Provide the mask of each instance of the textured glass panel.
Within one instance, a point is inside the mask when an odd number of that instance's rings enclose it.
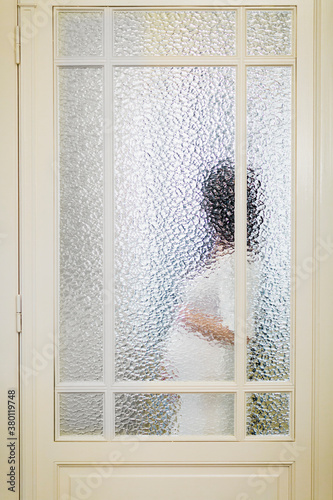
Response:
[[[290,67],[250,67],[247,74],[247,126],[248,148],[247,161],[248,169],[248,262],[247,285],[249,318],[252,338],[248,345],[248,362],[247,371],[249,380],[287,380],[290,375],[290,329],[291,245],[291,180],[292,100],[292,75]]]
[[[247,54],[252,56],[259,55],[269,56],[292,55],[292,12],[287,10],[283,11],[272,10],[262,11],[255,10],[253,11],[247,11]]]
[[[103,393],[61,393],[59,398],[60,436],[70,435],[103,435]]]
[[[114,55],[119,56],[174,56],[235,55],[236,49],[236,11],[221,11],[217,10],[207,11],[155,11],[114,11]]]
[[[235,69],[230,67],[115,67],[114,72],[115,235],[115,321],[116,343],[116,380],[231,380],[234,375],[234,353],[229,341],[213,337],[210,325],[212,320],[229,328],[233,336],[234,322],[234,261],[233,248],[234,226],[234,168],[233,164],[235,132]],[[224,175],[224,182],[217,191],[221,198],[216,217],[226,243],[216,248],[217,233],[212,224],[212,207],[205,206],[203,193],[210,189],[207,183]],[[187,315],[194,313],[203,316],[201,328],[189,327]]]
[[[58,98],[59,133],[59,188],[60,192],[59,237],[59,321],[60,339],[59,343],[60,381],[68,381],[101,380],[103,373],[103,142],[103,69],[98,67],[61,67],[58,74],[59,79]]]
[[[124,393],[115,395],[115,435],[234,435],[234,394],[146,394]]]
[[[58,56],[62,57],[85,56],[103,56],[103,12],[94,11],[84,12],[66,12],[59,12],[58,17],[58,36],[57,40],[58,52]]]
[[[247,395],[246,403],[247,415],[246,424],[247,422],[247,435],[290,435],[290,393],[254,393]]]

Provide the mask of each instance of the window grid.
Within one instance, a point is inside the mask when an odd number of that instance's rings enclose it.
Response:
[[[294,396],[293,376],[294,356],[294,298],[292,293],[291,312],[291,380],[284,382],[250,382],[246,380],[246,342],[242,339],[238,341],[239,332],[246,321],[246,271],[246,203],[244,193],[246,194],[246,117],[246,68],[250,66],[288,66],[295,67],[295,30],[296,10],[288,7],[284,9],[292,12],[293,26],[292,56],[248,56],[246,45],[246,23],[247,11],[257,9],[242,7],[224,7],[220,10],[236,10],[236,56],[180,56],[116,57],[112,55],[113,26],[112,17],[114,11],[125,10],[120,8],[55,9],[54,30],[57,34],[57,17],[59,12],[76,11],[80,12],[95,11],[104,13],[104,56],[84,57],[58,57],[57,39],[55,35],[54,59],[56,68],[68,66],[96,66],[104,68],[105,80],[104,98],[105,102],[105,128],[104,160],[106,165],[112,160],[112,139],[113,121],[111,109],[113,67],[118,66],[233,66],[237,69],[236,112],[236,232],[236,311],[237,323],[235,335],[235,354],[236,358],[235,382],[141,382],[135,383],[115,382],[111,363],[107,361],[114,358],[114,343],[112,323],[112,283],[110,279],[112,272],[112,260],[107,256],[112,254],[112,206],[109,191],[105,190],[104,196],[105,210],[105,229],[104,240],[105,258],[105,287],[106,293],[104,319],[104,383],[79,383],[59,382],[59,359],[56,360],[56,384],[55,388],[56,400],[56,440],[96,440],[94,436],[81,437],[71,436],[61,436],[59,426],[59,412],[58,395],[70,392],[83,393],[87,392],[104,394],[104,440],[123,439],[113,435],[114,424],[114,394],[126,392],[155,393],[235,393],[235,437],[214,436],[208,437],[172,436],[172,440],[196,441],[260,440],[269,441],[292,440],[294,435],[293,426],[294,417],[293,412]],[[290,394],[290,432],[288,436],[246,436],[246,398],[250,393],[282,392]],[[140,439],[150,441],[167,440],[171,437],[141,436]],[[181,10],[173,8],[130,8],[127,10]],[[114,182],[105,168],[105,183],[110,186]],[[294,237],[292,237],[292,269],[294,269]],[[258,10],[280,10],[282,9],[259,6]],[[209,10],[197,7],[185,10]],[[112,331],[112,339],[105,333]],[[293,71],[293,84],[295,88],[295,76]],[[294,233],[294,219],[291,232]],[[55,120],[57,120],[57,110],[55,110]],[[58,328],[56,317],[56,333]],[[292,207],[294,202],[292,194]]]

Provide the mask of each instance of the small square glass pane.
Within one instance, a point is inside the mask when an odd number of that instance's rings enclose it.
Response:
[[[247,55],[252,56],[286,56],[292,54],[292,25],[293,15],[291,10],[269,10],[265,11],[257,10],[247,11]]]
[[[120,393],[115,395],[115,435],[142,435],[159,436],[168,435],[189,436],[198,435],[202,436],[215,435],[229,436],[234,434],[234,394],[189,394],[176,394]]]
[[[61,393],[59,396],[59,402],[60,436],[64,436],[103,435],[103,425],[104,405],[103,403],[104,397],[102,393],[90,393]]]
[[[71,12],[67,11],[58,13],[58,36],[57,40],[59,57],[90,57],[103,55],[103,11]]]
[[[278,435],[290,435],[290,393],[261,393],[255,393],[247,394],[246,399],[246,435],[251,436]]]

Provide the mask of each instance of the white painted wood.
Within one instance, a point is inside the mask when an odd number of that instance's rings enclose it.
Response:
[[[333,479],[333,434],[332,421],[333,409],[332,386],[333,318],[333,272],[332,243],[333,213],[332,207],[333,191],[333,173],[332,169],[333,153],[332,143],[333,127],[332,121],[333,111],[333,71],[332,62],[333,40],[332,32],[333,18],[333,2],[326,0],[316,0],[316,21],[315,28],[317,37],[316,52],[316,128],[315,132],[316,146],[316,230],[315,259],[313,265],[313,270],[317,270],[316,297],[314,306],[316,312],[314,326],[315,333],[314,342],[314,369],[313,445],[313,499],[318,500],[332,499]]]
[[[239,58],[237,68],[236,80],[237,84],[236,93],[236,170],[235,177],[236,181],[235,204],[235,218],[236,222],[235,229],[235,261],[236,265],[235,286],[235,367],[236,383],[239,388],[246,383],[246,287],[243,286],[246,281],[247,228],[246,225],[247,210],[246,203],[246,177],[247,173],[246,158],[246,71],[244,60],[246,54],[244,39],[246,31],[245,18],[245,12],[242,8],[238,13],[237,19],[238,23],[237,29]],[[244,394],[239,390],[236,395],[236,436],[239,440],[243,440],[245,436],[245,424],[244,420],[245,410],[245,401]]]
[[[70,483],[74,489],[78,475],[88,476],[95,465],[125,462],[129,468],[135,462],[144,463],[137,476],[152,474],[152,464],[179,462],[173,473],[180,474],[181,466],[197,462],[197,476],[206,476],[205,467],[219,465],[218,484],[232,485],[234,471],[241,476],[251,471],[253,477],[264,476],[264,484],[279,484],[263,497],[268,500],[279,498],[298,500],[317,499],[312,493],[311,464],[313,443],[311,434],[313,366],[312,361],[313,310],[314,270],[307,271],[309,260],[313,258],[314,244],[313,138],[313,12],[314,2],[310,0],[297,0],[298,33],[297,38],[297,107],[296,112],[298,149],[296,175],[296,268],[301,270],[297,291],[295,309],[296,347],[295,437],[295,441],[264,440],[247,442],[150,442],[139,437],[131,441],[95,442],[54,442],[53,424],[55,411],[53,393],[54,275],[54,187],[55,181],[53,131],[52,6],[62,5],[62,1],[46,2],[38,0],[36,7],[21,7],[22,37],[21,93],[22,223],[22,260],[23,300],[28,310],[23,319],[23,327],[26,334],[23,345],[23,365],[32,372],[23,376],[23,420],[24,468],[22,485],[25,500],[43,500],[50,497],[59,485],[61,494],[69,495]],[[321,485],[320,480],[331,477],[327,467],[320,473],[322,464],[329,456],[326,435],[331,437],[328,417],[330,410],[317,410],[314,429],[316,458],[314,470],[316,496],[320,500],[328,499],[332,495],[331,484]],[[317,356],[316,401],[324,403],[330,391],[327,373],[331,374],[327,350],[324,355],[321,347],[329,345],[330,307],[329,302],[322,302],[318,314],[326,326]],[[320,188],[325,194],[326,210],[320,211],[320,234],[331,235],[330,219],[323,215],[330,207],[329,187],[325,185],[325,175],[329,176],[327,162],[321,171]],[[244,383],[244,370],[239,363],[238,372],[240,402],[246,390],[263,390],[267,386]],[[91,498],[104,500],[112,479],[107,476],[103,481],[101,495],[94,491]],[[319,283],[320,297],[332,290],[324,270]],[[248,484],[244,491],[235,492],[241,496],[236,500],[248,500],[252,492]],[[92,0],[71,1],[71,6],[93,5]],[[190,2],[186,0],[182,4],[211,7],[208,2]],[[331,150],[326,142],[322,146],[326,163]],[[327,30],[323,36],[330,40],[328,20],[322,20]],[[278,58],[281,64],[293,64],[292,58]],[[255,5],[275,5],[275,2],[258,0]],[[228,63],[238,65],[243,57],[230,59]],[[250,6],[253,2],[235,2],[235,6]],[[330,92],[321,80],[323,96]],[[218,6],[232,6],[230,1],[222,2]],[[159,2],[160,6],[178,4],[170,2]],[[259,64],[261,60],[252,58],[251,64]],[[238,414],[238,429],[243,425],[241,418]],[[225,390],[234,390],[233,386],[225,384]],[[237,308],[245,310],[241,299]],[[278,5],[289,5],[287,1],[281,0]],[[99,1],[98,6],[107,5],[109,2]],[[292,390],[292,386],[286,383],[285,390]],[[327,0],[323,0],[325,9],[329,9]],[[161,474],[165,474],[167,466],[162,466]],[[324,123],[330,123],[324,112]],[[245,436],[239,430],[236,438]],[[238,111],[238,117],[242,122],[242,113]],[[331,398],[327,408],[333,408]],[[105,58],[97,64],[107,63]],[[86,468],[78,470],[81,463]],[[117,486],[122,491],[123,482]],[[245,207],[238,206],[239,213]],[[186,390],[198,390],[198,386]],[[54,500],[60,497],[54,492]],[[146,5],[155,5],[149,0]],[[122,5],[119,1],[112,5]]]
[[[251,7],[262,6],[266,7],[287,6],[285,7],[301,6],[304,4],[304,0],[293,0],[293,2],[286,0],[280,0],[277,2],[274,0],[258,0],[255,2],[252,0],[219,0],[218,2],[211,0],[210,2],[205,0],[183,0],[180,7],[191,6],[216,9],[225,8],[234,8],[240,6]],[[36,2],[32,2],[29,0],[19,0],[18,6],[40,7],[42,11],[48,14],[50,5],[68,8],[80,7],[95,8],[93,0],[71,0],[70,4],[64,0],[37,0]],[[175,0],[160,0],[157,2],[153,0],[146,0],[144,3],[137,0],[131,0],[130,5],[122,0],[114,0],[111,2],[107,0],[100,0],[96,4],[97,7],[104,6],[110,6],[114,7],[125,8],[129,6],[133,8],[151,7],[156,8],[172,7],[179,8],[180,4]]]
[[[65,497],[70,490],[72,499],[86,497],[95,500],[101,500],[107,498],[110,491],[119,500],[152,498],[180,500],[184,498],[199,500],[206,498],[213,500],[220,500],[222,491],[224,500],[243,500],[251,498],[261,499],[282,500],[289,498],[289,491],[291,475],[291,464],[259,464],[252,466],[219,466],[206,464],[203,468],[200,464],[177,465],[147,464],[143,466],[138,464],[131,464],[124,466],[113,464],[110,468],[102,465],[74,467],[62,464],[58,464],[59,482],[59,496]]]
[[[19,19],[21,31],[21,64],[19,70],[20,76],[19,99],[20,106],[19,123],[20,134],[19,141],[20,171],[20,211],[21,239],[20,243],[21,259],[21,289],[23,304],[22,331],[21,382],[22,391],[21,396],[22,420],[21,425],[21,448],[22,460],[21,489],[27,500],[35,498],[36,454],[36,442],[35,379],[43,369],[45,358],[42,353],[37,362],[35,328],[36,324],[35,307],[35,246],[36,224],[35,197],[36,181],[34,160],[35,156],[34,126],[35,120],[34,110],[35,88],[34,60],[35,34],[33,29],[34,23],[34,9],[30,7],[22,7],[19,12]],[[48,344],[53,344],[52,334],[48,333]]]
[[[1,278],[0,295],[0,339],[1,345],[0,360],[0,496],[2,500],[18,499],[19,487],[19,443],[18,439],[19,413],[19,379],[18,375],[19,345],[19,335],[16,331],[16,296],[19,290],[18,285],[18,175],[17,98],[17,68],[15,62],[15,41],[16,7],[14,2],[2,2],[0,21],[1,73],[0,85],[1,99],[0,132],[0,162],[0,274]],[[15,446],[16,450],[15,463],[8,463],[10,452],[9,444],[8,415],[8,390],[15,390],[16,419]],[[10,467],[15,467],[15,491],[9,491],[11,478],[6,475],[10,473]]]

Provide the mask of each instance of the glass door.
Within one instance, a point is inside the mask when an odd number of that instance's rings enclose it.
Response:
[[[295,66],[304,76],[312,72],[303,58],[304,48],[296,54],[296,41],[305,31],[305,24],[296,25],[298,8],[287,6],[148,6],[80,6],[54,6],[51,20],[42,27],[36,41],[36,76],[45,61],[44,92],[36,96],[37,129],[47,128],[47,142],[37,152],[37,176],[44,187],[38,205],[36,230],[44,257],[37,263],[37,295],[41,297],[36,316],[44,319],[55,343],[55,361],[38,375],[37,393],[45,395],[48,415],[37,440],[41,459],[46,448],[53,458],[42,466],[46,477],[56,473],[55,498],[80,498],[80,491],[89,490],[89,498],[104,500],[113,488],[117,498],[154,498],[158,487],[161,497],[202,499],[210,477],[214,477],[207,496],[216,500],[222,487],[228,500],[291,498],[295,466],[303,473],[297,492],[310,491],[305,477],[310,457],[305,429],[309,426],[306,365],[311,358],[310,283],[298,283],[297,264],[312,249],[311,221],[312,201],[306,190],[309,186],[311,144],[298,153],[297,145],[312,132],[305,122],[296,128],[296,117],[310,114]],[[303,348],[295,350],[295,337],[304,331]],[[44,274],[49,276],[48,293],[43,296]],[[44,344],[47,334],[38,333],[36,343]],[[250,479],[263,476],[262,489]],[[50,151],[54,152],[52,169],[43,160],[50,160]],[[304,426],[296,425],[304,410]],[[295,366],[299,385],[295,393]]]

